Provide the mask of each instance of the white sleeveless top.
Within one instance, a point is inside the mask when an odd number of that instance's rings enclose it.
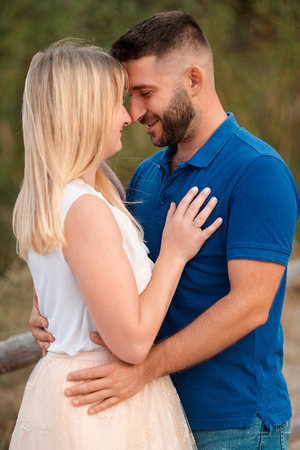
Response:
[[[90,333],[97,330],[91,317],[72,271],[65,259],[62,250],[54,251],[50,254],[42,255],[30,250],[28,254],[28,263],[37,293],[39,306],[41,314],[48,319],[49,324],[48,331],[52,333],[55,338],[55,342],[50,344],[49,351],[57,353],[64,353],[74,357],[82,351],[89,351],[102,348],[92,342],[90,338]],[[81,179],[76,179],[64,187],[61,210],[63,223],[69,209],[75,200],[85,194],[92,194],[102,199],[110,208],[117,222],[123,236],[123,247],[131,264],[137,284],[139,294],[144,290],[150,280],[153,264],[147,255],[148,249],[140,240],[137,232],[130,220],[123,212],[113,206],[99,193]]]

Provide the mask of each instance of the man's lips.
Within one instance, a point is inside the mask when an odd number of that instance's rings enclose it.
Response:
[[[146,124],[147,128],[147,131],[153,128],[155,124],[159,121],[159,119],[155,119],[157,120],[154,120]]]

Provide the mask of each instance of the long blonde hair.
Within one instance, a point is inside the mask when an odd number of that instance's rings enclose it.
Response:
[[[30,65],[25,84],[22,114],[25,161],[24,177],[21,189],[14,208],[13,217],[13,228],[17,241],[17,251],[25,261],[30,248],[41,254],[46,254],[66,244],[63,232],[60,211],[63,188],[68,182],[85,174],[105,152],[111,125],[115,118],[116,112],[122,101],[126,74],[120,63],[96,46],[84,46],[73,41],[61,41],[44,52],[39,52],[34,56]],[[124,212],[131,220],[142,234],[141,228],[127,210],[115,189],[99,167],[96,177],[96,185],[109,202]]]

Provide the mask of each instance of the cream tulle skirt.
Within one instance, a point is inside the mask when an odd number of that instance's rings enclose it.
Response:
[[[193,438],[187,422],[177,393],[169,377],[162,377],[146,385],[140,393],[122,403],[93,416],[87,414],[88,407],[76,408],[72,406],[71,401],[64,396],[64,390],[73,383],[66,381],[66,375],[70,372],[106,363],[110,355],[108,351],[83,352],[75,357],[70,357],[48,353],[48,355],[40,360],[30,376],[26,386],[15,429],[11,438],[10,450],[138,450],[149,449],[153,450],[196,449]]]

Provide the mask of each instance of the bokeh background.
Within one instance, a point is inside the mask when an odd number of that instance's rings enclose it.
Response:
[[[217,90],[226,111],[232,111],[240,125],[275,147],[289,166],[300,187],[300,30],[300,0],[119,0],[0,0],[0,340],[29,330],[28,320],[31,308],[32,284],[28,270],[15,256],[15,243],[11,229],[11,216],[23,171],[23,154],[21,116],[22,94],[27,70],[33,54],[64,37],[77,37],[87,39],[107,50],[117,37],[139,21],[158,12],[173,10],[182,10],[196,18],[208,37],[214,53]],[[141,125],[133,124],[123,132],[123,150],[108,162],[115,170],[125,187],[138,163],[156,151]],[[31,369],[26,369],[0,377],[0,450],[6,449],[17,413],[25,382]],[[288,332],[294,329],[292,323],[299,314],[300,292],[293,291],[288,297],[291,313],[286,313],[285,319]],[[291,343],[287,353],[293,361],[297,357],[297,338],[293,330]],[[299,257],[300,228],[298,224],[292,258]]]

